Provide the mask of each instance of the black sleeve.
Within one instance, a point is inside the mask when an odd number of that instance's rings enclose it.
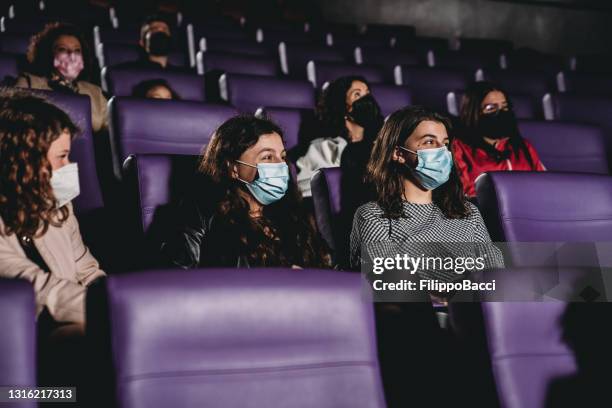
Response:
[[[201,246],[207,233],[208,225],[208,217],[203,214],[197,201],[192,199],[189,199],[182,202],[177,209],[177,213],[179,222],[173,233],[162,245],[161,249],[164,260],[169,264],[173,266],[178,266],[184,269],[198,267],[200,260]]]

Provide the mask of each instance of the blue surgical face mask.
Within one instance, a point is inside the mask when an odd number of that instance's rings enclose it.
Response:
[[[422,187],[428,190],[433,190],[448,181],[452,169],[453,163],[452,155],[446,146],[438,148],[424,149],[413,151],[402,146],[397,147],[413,154],[417,155],[418,161],[415,169],[415,175]]]
[[[236,160],[236,162],[250,167],[257,168],[258,176],[252,182],[248,182],[239,178],[237,179],[244,183],[249,191],[257,201],[264,205],[269,205],[279,200],[284,196],[288,189],[289,177],[289,169],[287,164],[283,162],[279,163],[259,163],[255,165]]]

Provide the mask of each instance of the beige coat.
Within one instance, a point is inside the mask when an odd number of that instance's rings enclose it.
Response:
[[[84,81],[78,81],[77,83],[79,94],[88,95],[91,101],[92,117],[92,126],[94,133],[108,128],[108,122],[107,101],[100,87],[94,84]],[[27,73],[24,73],[19,76],[15,85],[16,87],[46,90],[51,90],[48,84],[47,78],[42,77]]]
[[[85,299],[86,287],[96,279],[105,275],[98,263],[83,243],[77,219],[73,214],[72,205],[68,204],[70,214],[68,219],[59,227],[50,226],[47,232],[41,237],[33,240],[38,251],[50,270],[50,274],[44,271],[27,257],[15,234],[8,236],[4,235],[4,224],[0,218],[0,278],[18,278],[25,279],[32,283],[35,291],[37,316],[46,307],[55,321],[60,322],[85,323]]]

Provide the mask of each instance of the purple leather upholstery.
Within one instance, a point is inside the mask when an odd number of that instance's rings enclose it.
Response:
[[[371,84],[370,90],[378,103],[381,109],[383,116],[386,116],[406,106],[412,105],[412,96],[410,88],[402,86],[379,84]]]
[[[506,58],[507,68],[513,70],[536,71],[546,72],[554,75],[566,68],[567,62],[563,56],[551,54],[547,54],[528,49],[519,49],[505,54]]]
[[[491,67],[499,67],[499,55],[493,54],[474,53],[461,51],[440,50],[438,51],[434,51],[434,66],[440,68],[462,69],[467,70],[474,70]]]
[[[137,45],[140,37],[140,28],[136,25],[130,25],[130,26],[117,29],[109,26],[103,27],[94,27],[94,38],[96,46],[101,43],[106,44],[114,44]]]
[[[530,95],[541,99],[546,93],[556,89],[554,75],[543,72],[534,71],[526,72],[506,70],[488,70],[484,69],[484,79],[497,84],[510,93]]]
[[[26,53],[29,45],[31,34],[19,33],[9,33],[5,32],[5,33],[0,34],[0,51],[4,53],[20,54],[22,55]]]
[[[290,42],[296,44],[309,44],[313,43],[313,39],[310,33],[304,32],[302,26],[302,29],[270,28],[263,28],[261,32],[263,36],[263,43],[273,46],[277,46],[281,42]]]
[[[564,91],[585,94],[595,94],[611,96],[612,94],[612,74],[583,74],[565,71],[562,75],[564,88],[565,87]]]
[[[238,24],[234,25],[222,25],[202,24],[204,25],[197,24],[193,24],[193,30],[195,43],[198,44],[202,38],[213,39],[211,38],[220,39],[247,40],[253,40],[252,36],[241,28]]]
[[[157,69],[143,69],[112,67],[106,67],[102,69],[102,86],[105,91],[115,96],[130,96],[135,86],[143,81],[151,79],[165,79],[180,96],[182,100],[195,101],[205,101],[205,89],[203,77],[193,74],[181,72]]]
[[[461,70],[456,70],[436,68],[425,68],[404,66],[396,67],[395,73],[396,75],[396,84],[406,85],[411,89],[414,103],[428,106],[441,112],[447,112],[447,94],[452,91],[461,90],[465,89],[473,79],[471,75]]]
[[[103,199],[96,166],[96,159],[91,121],[91,109],[90,100],[88,96],[58,92],[52,92],[36,91],[45,95],[56,105],[66,111],[81,130],[81,134],[72,141],[70,157],[71,161],[78,163],[80,186],[80,195],[73,201],[75,213],[80,214],[89,212],[104,207]]]
[[[551,381],[559,377],[574,374],[577,369],[573,353],[561,339],[562,333],[560,318],[567,307],[567,303],[557,302],[553,303],[525,302],[520,303],[488,302],[482,304],[484,322],[487,334],[490,354],[499,397],[502,406],[508,408],[538,408],[546,406]]]
[[[415,37],[416,33],[416,29],[414,26],[404,25],[376,24],[368,24],[366,28],[365,35],[369,38],[385,38],[383,39],[397,38],[406,39]]]
[[[596,125],[602,128],[606,136],[606,142],[608,146],[608,155],[609,161],[612,154],[610,142],[612,139],[612,98],[600,96],[573,95],[567,94],[551,94],[544,98],[544,106],[546,118],[558,120],[579,122]]]
[[[269,76],[274,77],[280,73],[277,61],[274,58],[231,54],[222,52],[205,52],[199,51],[197,54],[197,65],[199,74],[203,74],[212,71],[231,72],[229,73],[256,75]]]
[[[197,160],[199,156],[185,156],[154,154],[135,154],[129,156],[125,161],[123,167],[123,179],[130,203],[133,208],[132,220],[137,220],[138,224],[137,229],[138,234],[155,234],[161,239],[166,238],[171,231],[171,225],[175,226],[175,220],[164,219],[164,208],[184,197],[190,188],[194,188],[191,181],[196,169]],[[149,231],[154,223],[155,231]],[[149,238],[155,240],[155,236]]]
[[[371,83],[391,83],[391,69],[386,70],[382,68],[362,65],[354,65],[326,62],[312,61],[308,63],[308,76],[310,81],[314,86],[319,87],[323,86],[326,82],[330,82],[341,77],[351,75],[358,75],[363,77]]]
[[[139,408],[211,406],[218,407],[276,407],[295,408],[318,407],[384,407],[379,371],[372,305],[362,299],[360,278],[357,274],[318,270],[252,269],[208,269],[183,271],[172,270],[147,272],[110,276],[106,284],[110,325],[110,341],[116,375],[117,408]]]
[[[139,45],[126,44],[104,43],[98,45],[98,55],[100,66],[114,66],[122,63],[136,61],[141,57],[142,51]],[[181,67],[185,67],[188,65],[187,56],[182,52],[175,52],[177,51],[169,53],[169,60],[172,65]]]
[[[585,54],[581,55],[578,55],[573,58],[574,66],[575,71],[579,73],[591,73],[608,74],[612,73],[612,59],[609,55],[603,54]]]
[[[307,65],[309,61],[330,62],[334,62],[341,63],[347,61],[347,55],[340,50],[320,45],[310,45],[286,43],[279,44],[279,53],[282,65],[287,74],[293,77],[303,79],[307,78]]]
[[[4,84],[10,84],[16,79],[19,74],[19,56],[12,54],[6,54],[2,53],[0,56],[0,81]]]
[[[333,251],[337,246],[336,244],[338,231],[334,221],[339,215],[341,211],[341,173],[340,168],[325,168],[317,170],[311,180],[311,188],[317,226],[322,236]]]
[[[242,112],[254,113],[257,108],[261,106],[312,109],[315,105],[314,91],[311,85],[307,81],[286,79],[281,79],[269,77],[234,74],[224,74],[220,79],[221,96],[228,102]]]
[[[537,121],[519,121],[519,127],[522,135],[529,140],[537,152],[541,160],[549,171],[608,174],[609,170],[606,152],[606,148],[604,135],[600,128],[594,126],[565,122]]]
[[[428,50],[440,51],[449,50],[449,40],[445,38],[431,37],[424,37],[418,36],[413,38],[398,38],[397,42],[394,48],[399,50],[422,51],[430,51]]]
[[[389,67],[394,67],[397,65],[425,65],[427,61],[425,52],[417,53],[392,49],[373,47],[359,47],[359,51],[355,51],[356,56],[359,55],[361,59],[361,63],[368,65],[373,65]]]
[[[36,386],[36,330],[34,293],[31,284],[25,280],[16,280],[0,279],[0,321],[2,325],[0,332],[0,385],[5,386],[13,386],[32,387]],[[7,406],[24,407],[34,408],[38,405],[33,401]]]
[[[612,180],[609,176],[588,174],[572,174],[545,172],[493,172],[482,176],[477,180],[476,187],[479,206],[493,241],[532,242],[550,241],[555,242],[608,241],[612,240]]]
[[[460,50],[475,53],[498,54],[511,51],[513,49],[513,45],[510,41],[490,39],[474,38],[460,38]]]
[[[255,42],[254,40],[250,40],[218,39],[213,38],[209,39],[204,38],[200,43],[200,50],[208,52],[223,52],[243,55],[247,55],[265,57],[274,57],[276,47],[273,47]]]
[[[289,150],[298,145],[302,128],[304,121],[314,118],[314,112],[311,110],[307,110],[292,108],[269,108],[263,107],[259,115],[266,115],[277,124],[280,126],[284,133],[284,142],[286,150]]]
[[[186,101],[177,101],[131,98],[127,97],[113,97],[109,103],[111,119],[111,139],[115,147],[114,155],[120,164],[129,154],[147,153],[199,155],[217,127],[236,113],[231,107]]]

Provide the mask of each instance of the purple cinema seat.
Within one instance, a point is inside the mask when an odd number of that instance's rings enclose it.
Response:
[[[414,26],[404,25],[371,24],[368,24],[365,32],[365,36],[369,38],[400,39],[405,39],[414,38],[416,35],[416,29]]]
[[[182,100],[191,101],[205,101],[205,93],[204,78],[196,74],[158,69],[150,69],[111,67],[106,67],[102,69],[102,81],[103,89],[110,94],[116,96],[131,96],[135,86],[141,82],[146,80],[157,79],[163,79],[167,81],[174,90],[178,93]]]
[[[208,142],[216,128],[236,113],[234,109],[227,106],[184,101],[145,99],[126,97],[113,97],[109,103],[111,122],[111,139],[113,143],[113,154],[118,163],[122,163],[128,155],[149,153],[162,154],[197,155],[201,153],[202,149]]]
[[[242,112],[249,113],[254,113],[258,107],[263,106],[308,109],[313,109],[315,105],[315,101],[314,90],[311,84],[303,80],[282,79],[269,77],[237,74],[231,74],[227,73],[222,75],[219,82],[222,99],[228,102]]]
[[[406,65],[425,66],[427,62],[426,53],[422,52],[421,53],[374,47],[357,47],[355,50],[355,62],[359,64],[364,64],[374,66],[383,66],[392,68],[398,65]]]
[[[276,52],[276,47],[258,43],[254,40],[245,40],[206,38],[202,38],[200,42],[200,51],[209,52],[222,52],[243,55],[248,55],[258,57],[274,57]]]
[[[513,45],[511,41],[491,39],[473,38],[460,38],[460,50],[472,53],[493,54],[498,54],[510,52],[513,48]]]
[[[379,67],[360,65],[355,65],[327,62],[310,61],[307,65],[308,79],[315,87],[320,87],[327,82],[331,82],[336,79],[344,76],[355,75],[362,76],[371,83],[392,83],[391,74],[391,69],[386,70]]]
[[[612,73],[604,74],[584,74],[565,71],[557,75],[558,89],[561,92],[570,92],[582,94],[597,95],[612,97]]]
[[[96,159],[91,121],[91,106],[89,97],[84,95],[72,94],[60,92],[53,92],[37,91],[44,95],[53,103],[69,114],[74,123],[78,126],[81,132],[73,141],[71,146],[70,159],[78,164],[80,185],[80,194],[73,202],[75,213],[79,215],[98,210],[104,207],[103,198],[96,166]]]
[[[342,63],[346,62],[348,58],[346,54],[340,50],[320,45],[316,45],[294,44],[285,42],[281,42],[278,47],[281,67],[284,73],[296,78],[303,79],[307,79],[307,64],[311,61],[331,62]]]
[[[112,66],[118,65],[123,63],[136,61],[140,59],[142,52],[141,47],[137,45],[127,44],[103,43],[98,45],[97,54],[99,63],[101,67]],[[170,64],[180,67],[186,67],[188,64],[187,57],[184,52],[174,51],[169,54]]]
[[[387,116],[399,109],[412,105],[413,101],[411,91],[409,87],[393,85],[377,84],[371,84],[370,89],[371,92],[380,106],[383,116]]]
[[[332,251],[336,250],[342,237],[338,236],[340,232],[336,221],[340,214],[342,209],[341,190],[341,184],[342,174],[340,168],[324,168],[316,171],[311,180],[311,187],[317,227],[323,237]]]
[[[508,408],[538,408],[546,406],[546,402],[550,385],[557,378],[574,374],[576,370],[575,358],[571,350],[562,340],[562,328],[560,324],[561,317],[569,304],[561,302],[487,302],[482,304],[484,322],[494,377],[501,406]]]
[[[32,387],[37,386],[36,369],[36,316],[33,285],[25,280],[18,280],[0,279],[0,320],[2,327],[0,331],[0,382],[1,386]],[[25,401],[19,404],[7,404],[8,407],[26,407],[35,408],[38,404],[34,401]]]
[[[478,179],[476,185],[479,206],[493,241],[526,242],[579,242],[583,241],[598,242],[612,241],[612,178],[604,175],[543,172],[524,172],[494,172],[485,174]]]
[[[260,36],[263,43],[273,46],[277,46],[281,42],[290,42],[296,44],[311,44],[315,41],[309,33],[304,31],[302,26],[302,29],[296,28],[262,28],[258,30],[258,36]]]
[[[449,49],[449,40],[445,38],[433,37],[424,37],[419,36],[411,38],[398,38],[394,48],[398,50],[418,52],[426,52],[431,50],[436,51],[445,51]]]
[[[459,90],[464,90],[473,79],[471,75],[462,70],[456,70],[436,68],[401,66],[397,66],[394,71],[396,84],[407,86],[411,89],[414,103],[427,106],[442,112],[448,112],[447,96],[449,92]]]
[[[9,33],[5,32],[0,34],[0,52],[14,54],[25,55],[27,51],[30,42],[31,34],[21,33]]]
[[[198,74],[202,75],[211,71],[220,72],[226,72],[238,74],[242,74],[268,76],[274,77],[280,74],[278,63],[274,58],[233,54],[224,52],[205,52],[199,51],[196,58]]]
[[[581,55],[578,55],[573,58],[572,68],[578,73],[585,74],[583,73],[604,74],[612,74],[612,59],[609,55],[603,54],[585,54]]]
[[[500,66],[499,54],[487,54],[462,51],[441,50],[439,51],[433,51],[433,59],[430,63],[431,66],[439,68],[444,68],[468,70],[476,71],[477,69],[490,68],[496,68]]]
[[[132,208],[132,215],[131,220],[139,224],[134,227],[140,239],[144,234],[152,242],[159,244],[171,234],[176,224],[175,218],[169,219],[164,215],[169,214],[166,209],[171,205],[177,203],[181,198],[185,197],[194,184],[191,182],[196,171],[197,160],[201,157],[197,155],[132,154],[126,159],[123,165],[123,179],[128,195],[126,200]]]
[[[308,120],[314,117],[314,112],[311,110],[293,108],[271,107],[263,107],[258,109],[256,115],[262,117],[266,116],[267,117],[280,126],[284,133],[285,148],[288,151],[298,145],[301,132],[304,121]]]
[[[134,45],[138,44],[140,37],[140,27],[135,24],[127,27],[123,27],[116,29],[110,26],[95,26],[93,30],[94,34],[94,42],[96,47],[100,44],[113,44]]]
[[[595,126],[565,122],[543,121],[520,121],[519,126],[522,136],[529,140],[537,152],[541,160],[546,167],[548,171],[554,171],[584,173],[609,174],[608,159],[607,161],[605,138],[601,129]]]
[[[335,407],[376,408],[385,406],[380,377],[372,305],[362,299],[361,278],[357,274],[315,269],[300,271],[277,269],[209,269],[182,271],[176,270],[155,271],[111,276],[106,283],[106,293],[111,331],[108,335],[116,376],[115,384],[118,408],[153,408],[207,406],[224,408],[239,407],[330,408]]]
[[[13,84],[19,74],[19,58],[17,55],[11,54],[0,53],[0,83],[9,85]]]
[[[523,71],[540,71],[555,75],[559,72],[567,68],[567,62],[564,56],[543,53],[529,49],[518,49],[513,51],[509,52],[504,55],[505,64],[507,69]]]
[[[546,72],[532,71],[492,70],[483,70],[483,79],[490,81],[498,85],[511,94],[517,94],[532,95],[533,97],[541,99],[546,93],[550,92],[556,88],[555,83],[555,76]]]

